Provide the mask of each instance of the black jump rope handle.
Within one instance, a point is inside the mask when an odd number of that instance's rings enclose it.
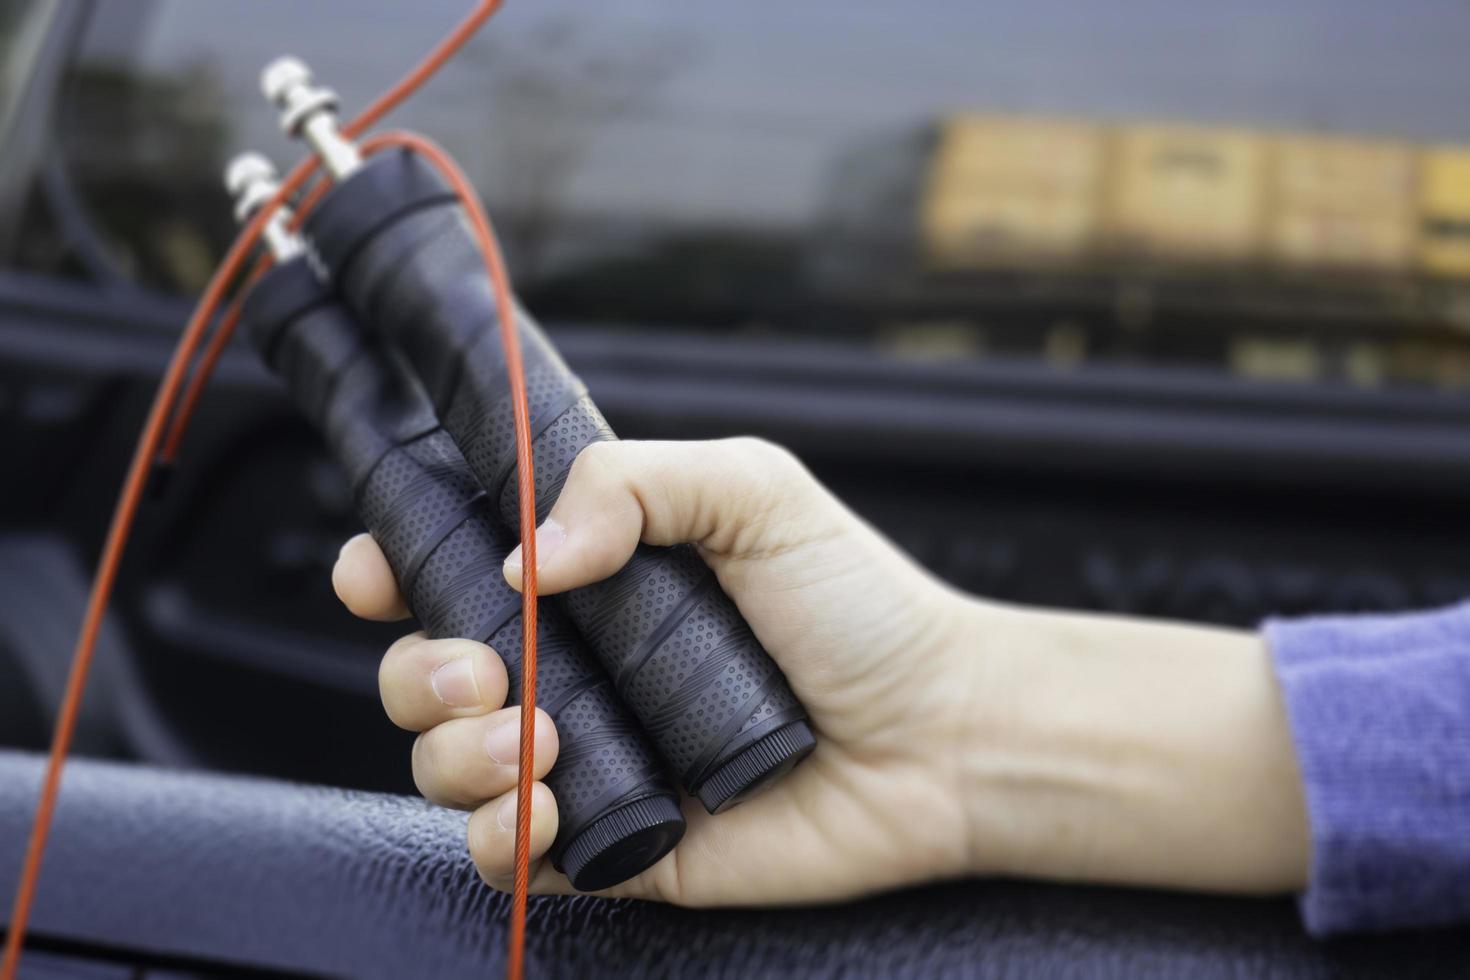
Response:
[[[457,199],[430,164],[406,150],[376,155],[323,198],[308,220],[305,233],[316,257],[358,319],[404,354],[506,526],[517,526],[518,507],[512,408],[493,292],[478,248]],[[563,607],[614,679],[617,689],[682,782],[712,812],[734,804],[780,777],[816,744],[802,708],[778,669],[692,547],[640,547],[627,567],[605,581],[566,594]],[[588,445],[616,438],[582,385],[531,318],[517,307],[534,449],[538,516],[543,518],[558,495],[577,454]]]
[[[493,519],[484,494],[407,369],[374,342],[324,288],[302,258],[275,267],[250,293],[242,316],[246,332],[271,369],[282,378],[303,413],[322,431],[333,454],[347,472],[359,514],[385,553],[408,604],[431,637],[467,637],[489,643],[502,655],[510,678],[511,703],[518,701],[521,667],[521,596],[505,582],[500,566],[515,542]],[[676,792],[642,730],[617,699],[608,676],[590,656],[580,636],[555,606],[544,603],[539,611],[538,702],[557,723],[561,752],[546,781],[557,797],[561,828],[551,851],[553,863],[579,888],[593,890],[610,886],[648,867],[677,842],[685,829]]]

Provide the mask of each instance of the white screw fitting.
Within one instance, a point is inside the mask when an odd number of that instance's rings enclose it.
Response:
[[[277,170],[269,159],[258,153],[246,152],[236,156],[227,165],[224,176],[225,186],[236,202],[234,213],[236,220],[243,224],[280,191]],[[274,212],[261,233],[267,247],[279,263],[303,254],[304,248],[301,238],[290,229],[292,211],[283,204]]]
[[[261,91],[266,99],[279,110],[282,129],[291,138],[304,138],[321,159],[325,168],[334,180],[347,176],[361,166],[361,157],[355,145],[341,134],[337,121],[338,97],[332,90],[315,84],[311,69],[299,59],[287,55],[272,61],[263,69],[260,78]]]

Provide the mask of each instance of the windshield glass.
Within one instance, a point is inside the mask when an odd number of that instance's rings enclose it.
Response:
[[[648,329],[791,336],[876,347],[897,357],[1022,359],[1067,370],[1083,364],[1183,365],[1270,380],[1461,386],[1470,380],[1470,140],[1462,94],[1470,84],[1470,10],[1421,0],[1391,5],[1352,0],[1185,5],[1154,0],[1102,5],[1076,0],[768,5],[541,2],[507,6],[465,53],[392,119],[442,141],[476,179],[494,215],[527,304],[550,321],[614,323]],[[218,173],[230,154],[254,147],[285,163],[296,157],[256,91],[259,67],[288,48],[340,94],[350,116],[463,14],[465,2],[113,0],[96,5],[63,85],[54,123],[61,167],[44,182],[45,214],[74,212],[69,231],[27,235],[26,267],[73,275],[109,275],[162,292],[197,292],[233,232]]]

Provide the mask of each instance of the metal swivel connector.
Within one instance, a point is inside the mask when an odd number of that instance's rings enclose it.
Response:
[[[361,156],[355,145],[340,133],[337,119],[338,97],[332,90],[316,85],[311,71],[305,63],[295,57],[285,56],[274,60],[265,67],[260,76],[261,90],[267,100],[279,110],[282,129],[291,138],[304,138],[321,160],[323,165],[334,180],[347,176],[361,166]]]
[[[258,153],[246,152],[235,156],[227,165],[224,175],[225,186],[235,201],[234,216],[242,225],[279,192],[280,186],[276,169],[269,159]],[[304,247],[300,237],[289,228],[293,212],[284,205],[275,210],[261,234],[276,262],[283,262],[302,254]]]

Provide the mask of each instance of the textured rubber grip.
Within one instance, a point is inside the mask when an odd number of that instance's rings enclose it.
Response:
[[[322,434],[348,475],[358,512],[387,557],[408,604],[431,637],[467,637],[488,643],[500,653],[510,676],[511,704],[518,699],[521,669],[521,596],[505,582],[500,565],[515,542],[491,515],[485,495],[409,372],[368,338],[300,259],[272,271],[250,297],[244,314],[246,332]],[[676,842],[684,829],[677,795],[641,729],[616,698],[609,677],[590,656],[580,636],[556,608],[543,605],[538,638],[538,702],[555,720],[560,738],[559,758],[546,780],[557,796],[561,830],[551,852],[554,864],[583,889],[603,888],[645,868]]]
[[[322,199],[306,224],[318,266],[327,270],[350,309],[403,353],[433,401],[435,409],[508,527],[518,520],[513,419],[494,299],[481,257],[457,201],[429,166],[407,152],[393,152],[375,158]],[[776,666],[693,549],[640,547],[629,565],[611,578],[565,595],[564,608],[612,676],[619,692],[685,786],[713,812],[742,799],[788,770],[815,745],[803,711]],[[577,454],[590,444],[616,438],[595,405],[527,312],[517,308],[534,447],[538,516],[544,516],[556,499]]]

